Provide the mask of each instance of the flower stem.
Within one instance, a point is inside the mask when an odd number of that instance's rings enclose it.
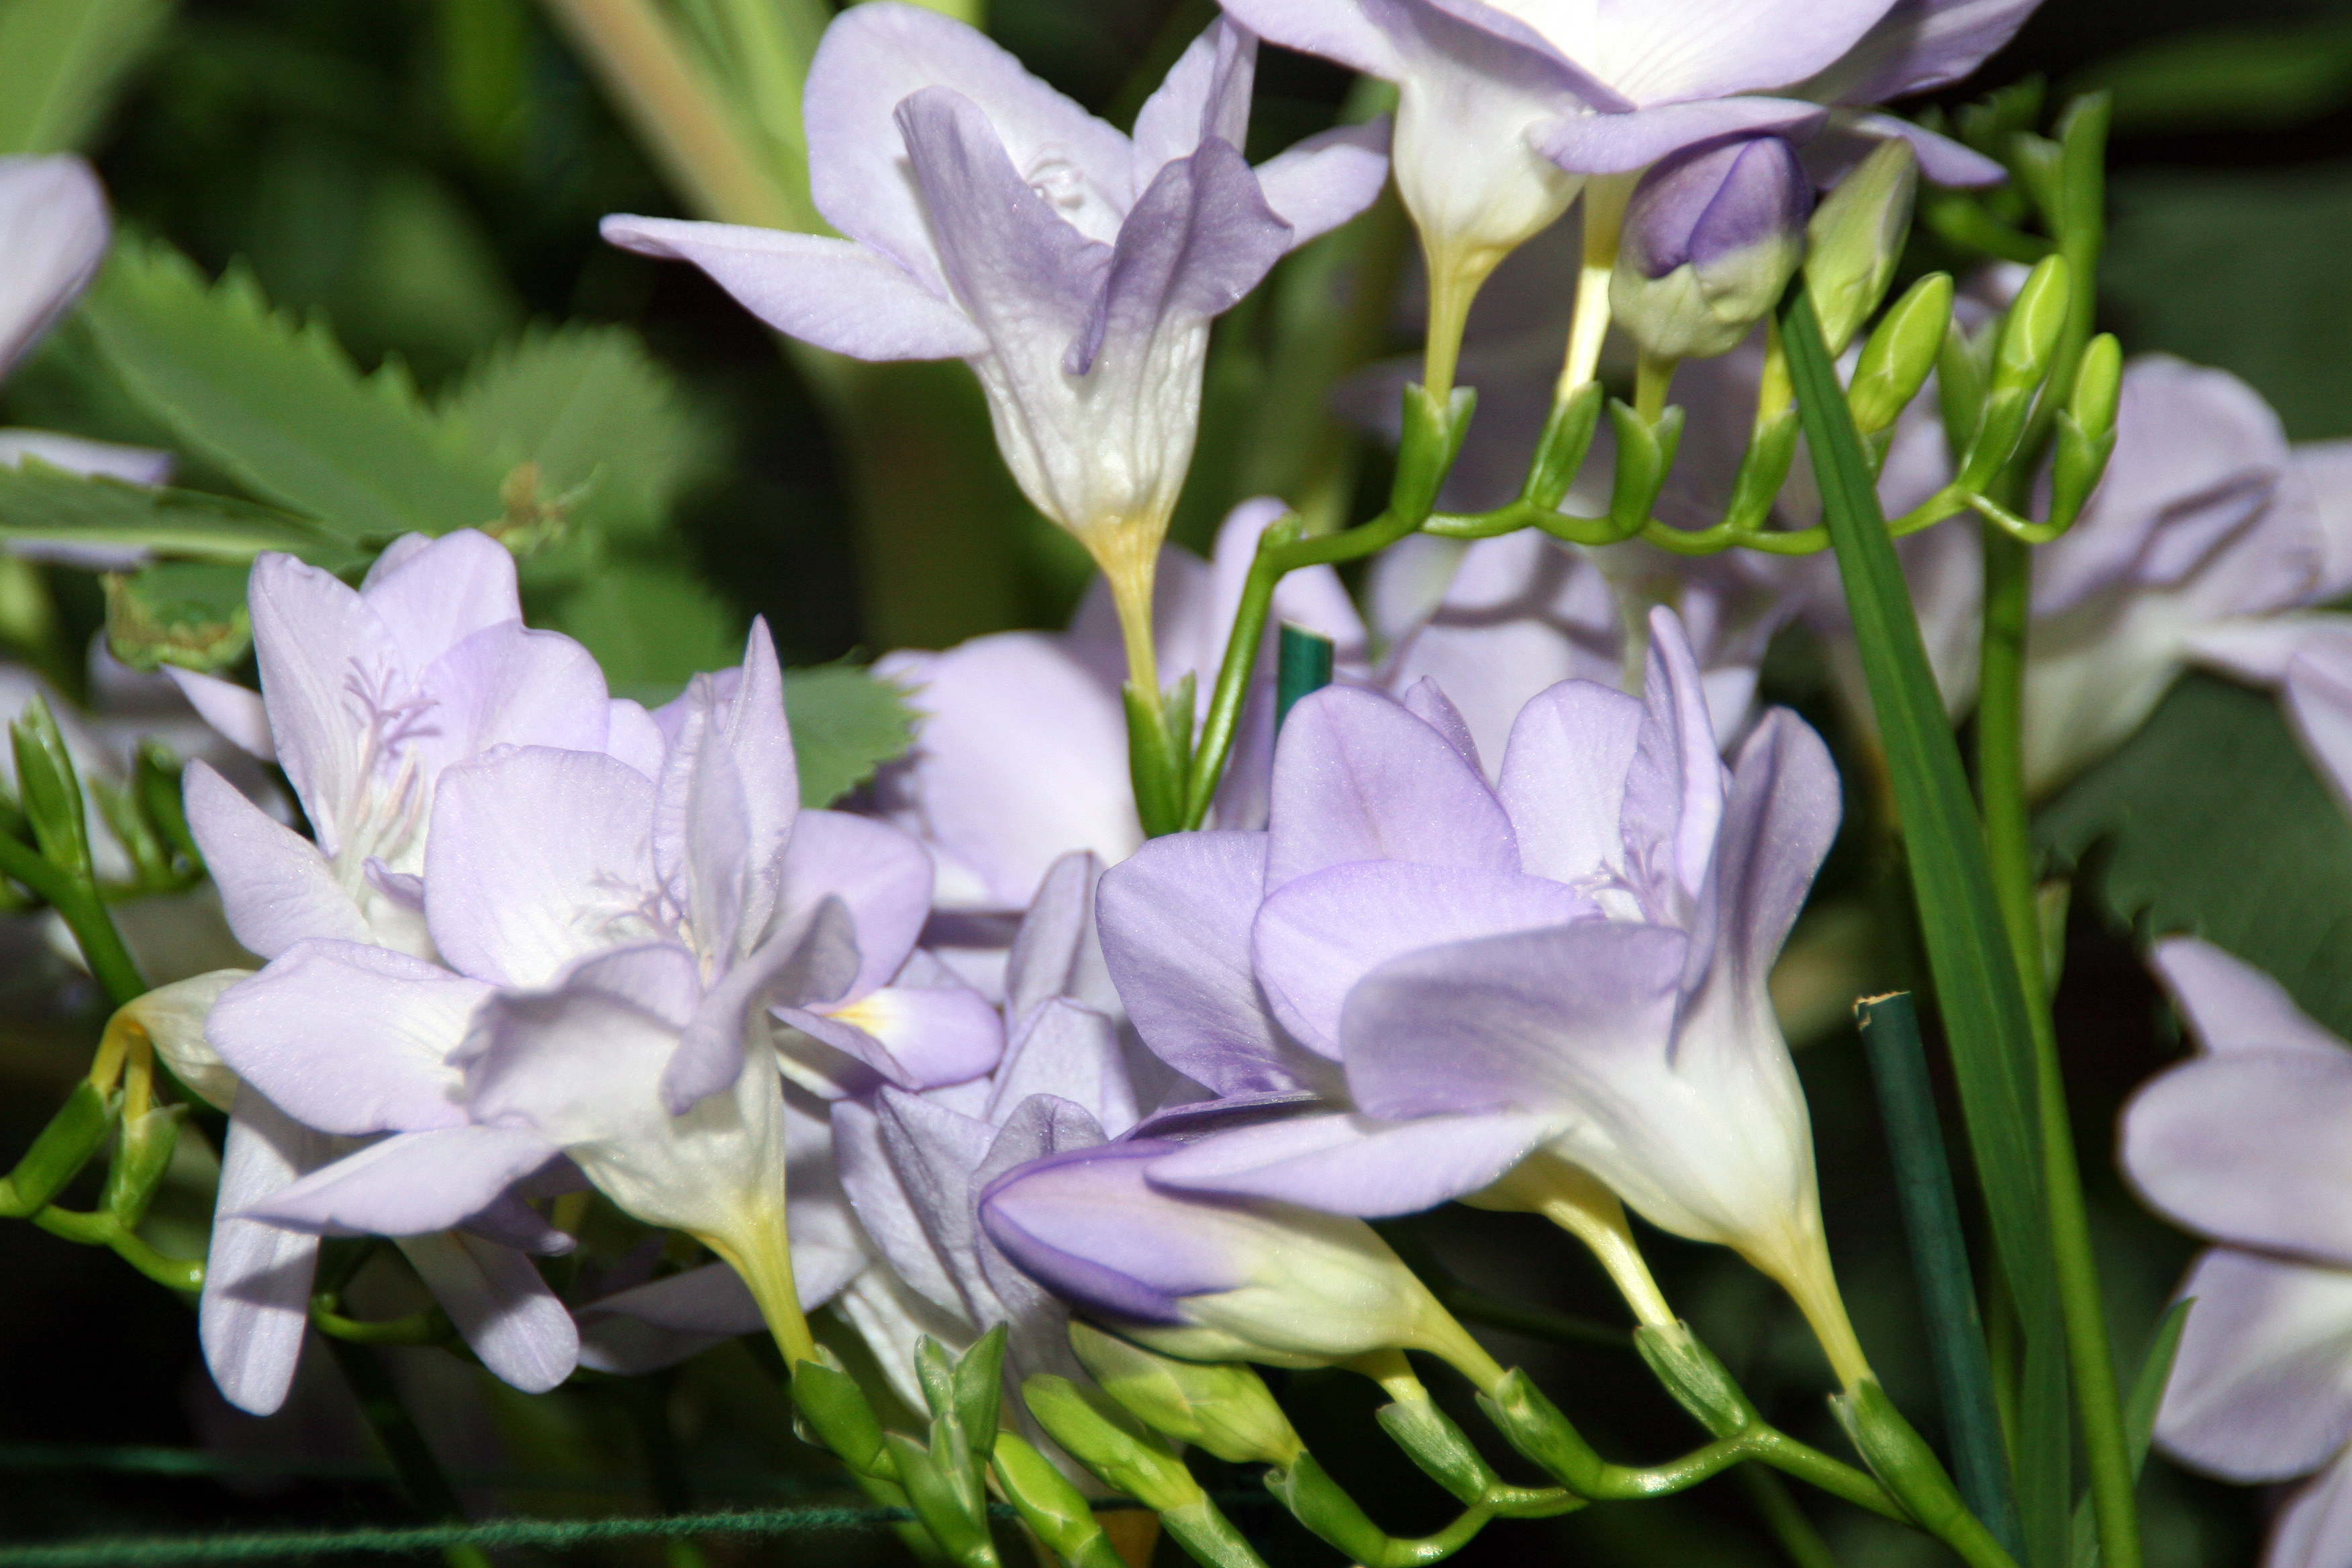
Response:
[[[1644,350],[1638,359],[1635,410],[1645,421],[1654,426],[1664,415],[1672,380],[1680,361],[1672,358],[1654,355]]]
[[[799,1300],[789,1247],[780,1213],[772,1226],[746,1225],[738,1241],[707,1236],[698,1237],[732,1267],[752,1294],[782,1355],[788,1376],[803,1362],[816,1360],[815,1344]]]
[[[1596,375],[1602,344],[1611,321],[1610,290],[1624,211],[1633,186],[1633,176],[1592,176],[1586,183],[1582,195],[1583,253],[1563,368],[1555,391],[1555,401],[1563,400]]]

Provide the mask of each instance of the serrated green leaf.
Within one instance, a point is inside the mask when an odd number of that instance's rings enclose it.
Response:
[[[2078,868],[2076,889],[2117,925],[2144,937],[2198,934],[2275,976],[2307,1014],[2337,1034],[2352,1036],[2352,969],[2341,961],[2352,927],[2352,823],[2305,759],[2273,698],[2210,676],[2191,675],[2182,680],[2132,740],[2061,794],[2036,818],[2036,837],[2063,864]]]
[[[62,153],[81,145],[107,108],[122,76],[149,49],[173,8],[171,0],[11,0],[0,7],[0,154]]]
[[[865,669],[848,666],[829,666],[787,672],[786,700],[805,807],[824,807],[870,779],[877,767],[904,754],[912,742],[913,716],[899,688]]]
[[[693,416],[675,379],[647,353],[635,333],[618,327],[572,325],[558,331],[535,332],[483,358],[440,405],[446,424],[504,470],[526,460],[538,466],[541,493],[558,498],[586,487],[572,515],[578,521],[620,534],[645,533],[661,525],[681,493],[711,464],[714,445],[706,425]]]
[[[165,663],[205,672],[222,668],[241,658],[251,642],[247,604],[247,567],[207,562],[163,562],[128,574],[105,577],[108,643],[114,656],[135,669],[152,670]]]
[[[288,551],[338,571],[360,559],[349,545],[329,537],[305,520],[266,506],[199,491],[136,486],[109,478],[75,474],[28,458],[17,466],[0,465],[0,539],[56,542],[95,548],[145,548],[173,555],[221,562],[247,562],[264,550]]]
[[[172,429],[182,444],[222,467],[254,494],[310,518],[339,539],[384,542],[410,531],[436,534],[468,526],[497,527],[506,515],[503,468],[458,442],[425,409],[397,365],[363,378],[320,321],[301,324],[271,310],[250,278],[235,269],[214,284],[168,244],[120,244],[82,310],[108,361],[131,391]]]

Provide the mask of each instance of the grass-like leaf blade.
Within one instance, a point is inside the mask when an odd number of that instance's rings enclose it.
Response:
[[[247,562],[264,550],[287,551],[338,571],[360,559],[351,547],[325,534],[308,521],[279,510],[205,492],[134,485],[112,479],[70,472],[29,458],[16,466],[0,464],[0,540],[102,550],[143,549],[172,556],[218,562]]]

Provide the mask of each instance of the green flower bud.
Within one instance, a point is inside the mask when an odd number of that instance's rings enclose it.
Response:
[[[1811,185],[1787,141],[1759,135],[1669,158],[1645,174],[1628,203],[1610,290],[1612,316],[1654,357],[1668,360],[1719,355],[1736,346],[1775,305],[1803,254],[1803,226],[1811,203]]]
[[[1889,427],[1916,395],[1937,360],[1948,330],[1953,297],[1953,281],[1948,274],[1937,273],[1920,279],[1891,310],[1865,342],[1849,388],[1849,405],[1859,433],[1868,436]]]
[[[1181,1509],[1205,1500],[1197,1481],[1164,1443],[1108,1398],[1059,1376],[1041,1373],[1027,1378],[1022,1385],[1023,1398],[1044,1430],[1070,1455],[1109,1485],[1160,1512]]]
[[[1832,353],[1841,353],[1880,301],[1889,285],[1908,229],[1917,179],[1916,159],[1906,141],[1891,137],[1861,163],[1819,205],[1808,226],[1808,252],[1804,268],[1807,290]]]
[[[2071,290],[2067,262],[2054,254],[2036,264],[2004,316],[1995,349],[1991,372],[1992,392],[2028,391],[2040,385],[2048,375],[2069,309]]]
[[[1259,1376],[1245,1364],[1196,1363],[1165,1357],[1081,1322],[1072,1323],[1069,1342],[1081,1363],[1111,1397],[1147,1426],[1166,1436],[1196,1446],[1228,1462],[1289,1466],[1301,1452],[1301,1441]]]

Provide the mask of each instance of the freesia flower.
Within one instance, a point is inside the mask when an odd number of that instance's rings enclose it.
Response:
[[[1812,207],[1812,186],[1788,141],[1764,134],[1678,153],[1651,167],[1629,198],[1610,296],[1612,314],[1651,359],[1666,362],[1719,354],[1733,349],[1776,304],[1804,255],[1806,218]]]
[[[2279,1510],[2263,1560],[2267,1568],[2324,1568],[2352,1557],[2352,1254],[2341,1131],[2352,1101],[2352,1048],[2303,1014],[2272,978],[2204,941],[2176,937],[2158,943],[2150,962],[2187,1019],[2198,1054],[2142,1086],[2123,1112],[2120,1160],[2143,1199],[2168,1219],[2219,1244],[2199,1257],[2179,1291],[2193,1300],[2156,1425],[2156,1440],[2170,1456],[2197,1469],[2243,1484],[2314,1478]]]
[[[812,64],[803,99],[814,203],[846,239],[625,216],[605,219],[607,238],[643,252],[694,261],[772,326],[827,349],[867,360],[964,358],[988,395],[1002,453],[1030,500],[1087,546],[1113,584],[1135,680],[1156,691],[1148,620],[1153,567],[1195,443],[1208,322],[1246,294],[1285,252],[1354,216],[1375,196],[1386,174],[1380,127],[1335,132],[1254,170],[1242,159],[1256,40],[1230,23],[1217,23],[1184,55],[1139,115],[1132,139],[1088,115],[973,29],[919,6],[884,1],[850,10],[830,26]]]
[[[1494,786],[1481,773],[1460,718],[1427,681],[1398,703],[1361,691],[1327,689],[1295,709],[1277,755],[1269,831],[1158,839],[1107,878],[1101,904],[1105,953],[1144,1040],[1179,1069],[1225,1095],[1335,1100],[1344,1109],[1213,1133],[1150,1167],[1157,1184],[1366,1215],[1410,1213],[1457,1196],[1549,1214],[1597,1247],[1643,1317],[1669,1320],[1596,1179],[1663,1229],[1734,1247],[1797,1296],[1843,1375],[1866,1375],[1828,1270],[1803,1098],[1766,992],[1769,970],[1839,821],[1838,783],[1821,740],[1785,711],[1764,717],[1728,774],[1719,760],[1696,663],[1678,621],[1654,611],[1647,677],[1641,699],[1581,680],[1554,686],[1521,712]]]
[[[877,671],[908,687],[922,717],[909,755],[884,770],[876,794],[881,810],[929,846],[940,866],[939,907],[947,910],[1016,911],[1027,906],[1046,869],[1070,850],[1088,850],[1108,864],[1122,860],[1144,841],[1133,801],[1120,684],[1119,635],[1106,581],[1097,580],[1065,633],[1010,632],[980,637],[946,652],[900,651],[879,660]],[[1154,623],[1159,666],[1171,677],[1195,676],[1197,712],[1204,716],[1258,538],[1286,510],[1280,502],[1261,498],[1238,506],[1221,527],[1213,564],[1173,546],[1163,551],[1157,581]],[[1266,645],[1215,812],[1219,822],[1250,824],[1261,818],[1273,732],[1271,651],[1274,626],[1286,621],[1333,638],[1342,672],[1363,670],[1364,629],[1335,573],[1318,566],[1289,574],[1276,589]]]

